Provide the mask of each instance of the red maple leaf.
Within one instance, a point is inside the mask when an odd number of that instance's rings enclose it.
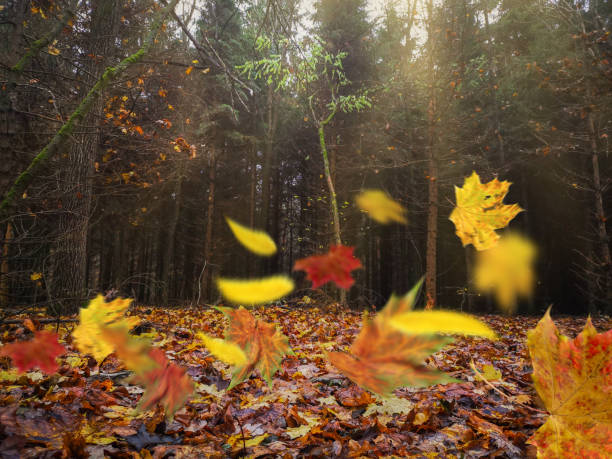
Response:
[[[5,355],[10,357],[20,373],[24,372],[37,367],[43,372],[47,374],[55,373],[59,367],[56,358],[66,352],[66,348],[58,342],[58,336],[56,333],[47,331],[35,331],[33,340],[22,342],[17,342],[5,345],[0,350],[0,355]]]
[[[332,246],[326,255],[316,255],[301,259],[296,261],[293,270],[303,270],[307,272],[307,279],[312,280],[312,289],[331,281],[335,282],[338,287],[346,289],[350,288],[354,282],[350,272],[355,269],[363,267],[360,261],[353,255],[354,247],[339,245]]]
[[[149,355],[154,362],[158,365],[153,369],[136,374],[133,379],[133,383],[145,385],[145,392],[140,401],[141,408],[145,410],[156,405],[160,402],[167,412],[172,416],[175,411],[180,408],[193,391],[194,387],[192,380],[185,372],[185,370],[177,365],[170,362],[163,351],[156,348],[149,350]]]

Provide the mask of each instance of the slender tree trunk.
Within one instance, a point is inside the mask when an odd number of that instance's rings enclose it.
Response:
[[[171,286],[171,278],[176,280],[175,265],[176,229],[177,229],[182,203],[182,187],[185,165],[185,159],[180,159],[178,167],[178,176],[175,184],[174,195],[174,206],[172,210],[172,216],[167,231],[167,235],[165,255],[163,262],[162,275],[161,279],[163,284],[162,301],[164,305],[168,305],[169,293]]]
[[[327,147],[326,147],[324,126],[328,123],[320,123],[318,129],[320,146],[324,164],[324,171],[329,193],[330,205],[333,221],[334,239],[335,245],[341,245],[341,231],[338,206],[337,203],[337,197],[334,186],[330,169]],[[339,300],[341,304],[346,304],[346,290],[340,288],[340,298]],[[329,121],[333,115],[328,118]]]
[[[428,161],[428,205],[427,228],[426,257],[426,285],[427,309],[435,308],[437,293],[437,244],[438,222],[438,168],[437,159],[435,153],[436,134],[435,123],[436,108],[435,95],[435,84],[436,78],[433,58],[434,50],[433,11],[433,5],[431,0],[427,4],[429,23],[428,29],[429,53],[430,91],[428,111],[428,145],[427,149]]]
[[[207,219],[204,246],[204,264],[201,275],[200,284],[200,294],[197,299],[202,302],[202,297],[207,301],[209,293],[210,263],[212,256],[212,245],[215,203],[216,173],[216,154],[214,145],[209,152],[209,172],[208,176],[209,182],[209,189],[207,201]]]
[[[9,278],[10,268],[9,261],[10,247],[13,237],[13,227],[11,222],[9,221],[6,226],[6,230],[4,236],[2,250],[2,260],[0,264],[0,307],[5,307],[9,305],[10,293],[10,285]]]
[[[594,121],[592,111],[588,116],[588,125],[591,153],[592,172],[594,195],[594,205],[597,236],[597,261],[600,266],[601,275],[599,292],[603,306],[604,312],[612,312],[612,264],[609,243],[609,238],[606,227],[606,218],[603,203],[603,196],[600,172],[597,140]],[[593,313],[596,311],[589,311]]]

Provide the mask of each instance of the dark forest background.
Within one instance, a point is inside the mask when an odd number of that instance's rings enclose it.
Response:
[[[533,298],[520,305],[519,313],[540,313],[551,303],[558,313],[612,312],[612,272],[608,216],[612,210],[612,38],[610,34],[612,7],[608,1],[486,0],[406,0],[388,3],[371,15],[364,0],[318,0],[307,14],[296,0],[184,0],[178,4],[145,56],[104,89],[60,150],[46,161],[25,190],[16,195],[0,221],[0,306],[12,309],[42,304],[51,312],[71,313],[93,294],[114,289],[145,304],[178,306],[219,302],[214,277],[255,277],[291,270],[296,259],[324,252],[335,239],[317,129],[308,98],[314,94],[323,109],[331,87],[314,81],[306,92],[288,80],[250,78],[236,66],[273,58],[296,74],[316,36],[330,55],[346,52],[341,69],[350,83],[338,89],[345,94],[367,94],[372,108],[337,114],[325,129],[331,173],[337,193],[343,244],[356,246],[355,255],[364,263],[346,300],[356,307],[383,305],[392,292],[403,293],[429,270],[427,290],[439,306],[478,312],[494,311],[493,301],[474,292],[470,279],[473,248],[463,248],[448,217],[454,205],[454,190],[474,169],[485,182],[496,177],[513,182],[507,200],[526,209],[510,225],[538,244],[537,284]],[[105,70],[140,48],[163,2],[148,0],[4,0],[0,11],[0,191],[2,196],[51,139]],[[363,188],[382,188],[408,209],[408,225],[377,225],[354,206],[354,196]],[[280,247],[272,259],[255,258],[238,245],[225,224],[224,215],[269,232]],[[332,287],[312,293],[301,273],[294,273],[299,285],[293,296],[330,301],[339,294]],[[270,48],[255,45],[265,36]]]

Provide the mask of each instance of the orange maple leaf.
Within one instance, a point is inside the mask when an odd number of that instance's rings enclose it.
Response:
[[[165,354],[162,350],[153,347],[149,352],[149,356],[157,365],[155,368],[135,374],[132,380],[135,383],[145,386],[145,392],[140,401],[140,408],[145,410],[159,403],[163,406],[167,414],[173,415],[184,403],[194,390],[194,385],[192,380],[186,373],[184,369],[168,361]]]
[[[225,338],[241,347],[247,356],[247,363],[236,368],[233,375],[229,390],[247,378],[254,369],[258,369],[262,377],[271,385],[273,376],[277,371],[284,356],[294,354],[288,343],[288,338],[278,330],[274,324],[267,323],[255,318],[250,312],[241,307],[237,309],[219,307],[218,309],[229,318],[230,322]]]
[[[381,321],[366,321],[350,349],[350,353],[340,352],[328,352],[327,356],[331,363],[357,384],[365,389],[381,395],[388,395],[396,388],[404,386],[424,386],[455,381],[444,373],[430,368],[424,365],[424,359],[450,342],[452,338],[436,335],[408,335],[392,330]]]
[[[599,458],[612,457],[612,404],[610,400],[612,392],[612,330],[598,334],[589,318],[582,332],[573,340],[560,334],[551,318],[549,309],[534,330],[529,330],[527,341],[532,361],[534,385],[550,414],[549,418],[527,442],[537,446],[539,457]]]
[[[10,357],[20,373],[24,372],[37,367],[46,374],[51,374],[56,372],[59,367],[56,358],[67,351],[58,341],[58,335],[51,331],[35,331],[33,340],[11,343],[3,346],[0,350],[0,355],[4,355]]]
[[[450,342],[452,338],[436,335],[409,335],[398,331],[389,325],[389,321],[394,317],[411,311],[416,300],[423,282],[422,277],[408,293],[401,297],[393,295],[373,320],[366,319],[359,334],[350,348],[350,353],[340,352],[328,352],[327,356],[330,362],[358,385],[377,394],[386,395],[392,392],[395,388],[409,385],[422,386],[455,381],[444,373],[424,366],[424,359]]]

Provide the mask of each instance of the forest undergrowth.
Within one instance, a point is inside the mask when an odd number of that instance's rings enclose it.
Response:
[[[160,407],[145,412],[135,409],[144,389],[129,382],[130,373],[114,353],[100,362],[79,352],[71,342],[72,322],[59,324],[59,337],[67,352],[58,359],[59,371],[48,376],[37,370],[18,375],[3,358],[0,386],[0,457],[155,457],[431,457],[516,457],[535,456],[535,448],[525,442],[545,421],[548,415],[538,398],[531,378],[532,368],[526,341],[526,331],[536,326],[538,317],[481,316],[498,335],[498,340],[461,336],[425,361],[428,366],[446,372],[460,382],[421,388],[405,387],[395,390],[392,396],[384,399],[360,388],[327,362],[325,352],[347,350],[360,329],[363,313],[341,307],[277,306],[254,309],[254,316],[276,324],[287,337],[294,354],[284,358],[270,388],[257,373],[230,390],[230,367],[213,357],[196,335],[199,331],[221,338],[229,321],[216,309],[182,309],[136,308],[131,312],[141,320],[131,333],[152,340],[154,346],[163,350],[170,360],[184,368],[196,386],[192,396],[170,421]],[[573,339],[584,326],[586,318],[554,318],[560,332]],[[31,339],[32,334],[26,325],[3,325],[3,337],[11,336],[19,340]],[[612,322],[608,317],[592,319],[598,331],[610,330]],[[55,331],[58,324],[39,324],[42,314],[28,316],[34,326]]]

